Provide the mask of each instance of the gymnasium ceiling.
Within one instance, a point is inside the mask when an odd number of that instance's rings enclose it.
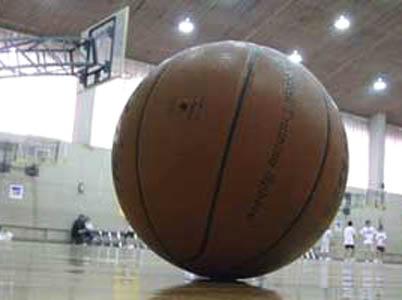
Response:
[[[335,99],[341,110],[368,117],[378,112],[387,112],[388,122],[402,126],[402,1],[397,0],[190,0],[58,0],[0,0],[0,27],[37,35],[77,35],[82,30],[126,5],[130,5],[130,17],[127,56],[132,59],[153,63],[158,63],[181,49],[202,43],[230,39],[250,41],[276,48],[288,54],[295,48],[303,55],[304,63],[324,84]],[[352,23],[350,29],[344,32],[339,32],[334,29],[333,22],[341,13],[350,16]],[[196,28],[192,34],[186,35],[180,34],[177,29],[177,23],[185,17],[189,17],[194,21]],[[388,81],[389,89],[376,94],[370,88],[375,78],[380,75]]]

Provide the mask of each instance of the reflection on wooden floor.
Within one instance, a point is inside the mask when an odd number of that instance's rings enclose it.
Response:
[[[402,299],[402,265],[309,261],[298,261],[279,271],[264,277],[251,279],[244,282],[230,283],[217,283],[199,280],[191,274],[182,271],[166,263],[147,250],[134,250],[113,248],[9,242],[0,244],[0,300],[14,300],[73,300],[110,299],[117,300],[154,299],[191,299],[263,299],[274,300],[357,299],[361,300]]]

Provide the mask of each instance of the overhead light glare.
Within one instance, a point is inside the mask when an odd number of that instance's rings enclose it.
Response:
[[[186,19],[180,22],[178,26],[179,31],[183,33],[187,34],[191,33],[194,29],[194,25],[189,18],[186,18]]]
[[[303,60],[302,56],[301,56],[297,50],[294,50],[289,56],[288,54],[288,58],[291,62],[296,63],[301,63]]]
[[[343,15],[341,15],[336,19],[334,24],[335,28],[341,31],[347,30],[350,26],[350,20]]]
[[[376,91],[382,91],[386,89],[387,87],[387,83],[383,80],[384,79],[380,77],[378,78],[377,78],[373,84],[373,89]]]

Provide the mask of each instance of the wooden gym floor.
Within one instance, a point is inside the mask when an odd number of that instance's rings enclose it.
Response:
[[[300,260],[281,270],[262,278],[249,280],[245,283],[214,283],[197,281],[190,275],[167,264],[147,250],[135,250],[100,247],[87,247],[64,245],[24,243],[20,242],[0,242],[0,300],[7,300],[97,300],[110,299],[114,300],[135,299],[263,299],[305,300],[326,299],[357,299],[361,300],[402,299],[402,265],[308,261]]]

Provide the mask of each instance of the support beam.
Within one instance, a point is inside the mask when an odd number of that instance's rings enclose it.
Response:
[[[73,142],[76,143],[89,145],[91,141],[92,122],[93,116],[94,100],[95,98],[96,88],[88,88],[90,89],[85,89],[78,92],[77,95],[74,124],[73,137]]]
[[[79,37],[23,37],[7,39],[0,39],[0,78],[28,76],[55,75],[72,75],[77,76],[84,88],[88,88],[97,84],[105,82],[112,78],[113,61],[111,57],[103,58],[104,53],[112,55],[114,44],[114,34],[110,35],[106,34],[108,32],[105,28],[105,34],[94,37],[83,38]],[[104,39],[108,41],[107,46],[99,46],[105,44]]]

